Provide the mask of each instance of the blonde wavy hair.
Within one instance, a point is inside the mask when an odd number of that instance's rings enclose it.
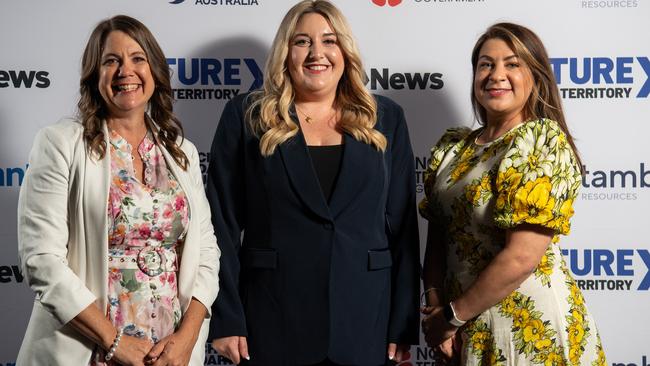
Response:
[[[365,86],[366,78],[359,51],[353,38],[348,23],[340,11],[327,0],[304,0],[292,7],[287,13],[282,21],[272,44],[269,57],[266,62],[263,88],[252,93],[249,97],[252,102],[246,111],[246,118],[254,134],[260,138],[260,151],[263,156],[269,156],[273,154],[277,146],[296,135],[300,128],[291,118],[289,112],[294,101],[295,95],[287,65],[290,45],[299,19],[305,14],[314,13],[322,15],[330,24],[337,36],[337,41],[345,60],[345,68],[337,88],[336,103],[341,112],[338,127],[351,135],[357,140],[374,146],[377,150],[385,151],[387,143],[385,136],[374,128],[377,118],[377,103]]]

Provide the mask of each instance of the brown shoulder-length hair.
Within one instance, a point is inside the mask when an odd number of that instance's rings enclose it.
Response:
[[[303,0],[294,5],[284,17],[275,36],[265,67],[263,89],[254,92],[250,95],[252,102],[246,113],[246,119],[255,135],[260,137],[260,150],[263,157],[272,155],[276,147],[297,134],[299,128],[289,115],[290,108],[294,101],[295,94],[290,74],[287,69],[287,62],[291,43],[297,24],[303,15],[313,13],[319,14],[327,20],[336,34],[338,44],[345,59],[345,68],[337,88],[336,105],[342,110],[338,126],[357,140],[374,146],[377,150],[384,151],[387,145],[387,141],[384,135],[374,128],[377,118],[377,103],[365,86],[366,78],[359,51],[348,24],[340,10],[327,0]]]
[[[540,38],[531,30],[521,25],[510,23],[498,23],[489,27],[476,43],[473,49],[471,59],[473,70],[472,84],[476,76],[479,53],[483,45],[488,39],[501,39],[512,49],[515,54],[529,69],[533,78],[533,86],[531,94],[524,107],[524,118],[528,120],[542,118],[554,120],[566,135],[567,140],[571,147],[581,170],[583,169],[576,145],[566,123],[561,100],[554,75],[552,70],[547,52]],[[472,86],[471,98],[474,114],[481,125],[486,123],[486,110],[481,106],[476,97]]]
[[[126,34],[138,43],[146,54],[155,85],[155,89],[149,103],[149,113],[151,118],[158,126],[158,139],[170,153],[175,161],[186,171],[189,160],[177,143],[178,138],[183,139],[183,130],[180,122],[173,113],[173,101],[170,77],[170,71],[163,53],[154,37],[144,24],[134,18],[124,15],[118,15],[111,18],[101,21],[92,32],[86,45],[82,59],[82,66],[80,82],[80,98],[78,102],[79,115],[84,129],[83,137],[89,151],[98,155],[100,159],[105,156],[107,148],[102,124],[104,119],[108,117],[108,109],[98,89],[99,75],[102,53],[106,39],[111,32],[120,31]]]

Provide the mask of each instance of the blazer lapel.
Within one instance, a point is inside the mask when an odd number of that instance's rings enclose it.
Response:
[[[279,150],[287,173],[296,193],[305,204],[316,214],[325,219],[331,220],[330,212],[321,189],[309,155],[304,137],[300,129],[297,134],[291,139],[279,145]]]
[[[88,282],[94,284],[101,294],[108,294],[108,266],[107,262],[108,254],[108,200],[110,180],[110,147],[108,131],[104,122],[104,133],[107,150],[103,159],[98,159],[96,154],[86,150],[85,157],[85,164],[83,178],[83,215],[87,253],[87,258],[97,258],[92,265],[98,267],[86,272],[88,276],[97,278],[88,278]],[[100,309],[106,309],[106,295],[98,298]]]
[[[358,141],[345,132],[344,137],[344,151],[341,165],[339,173],[331,199],[329,209],[334,219],[351,203],[357,198],[360,190],[372,180],[379,184],[383,183],[383,177],[379,178],[375,173],[375,168],[382,168],[372,166],[381,164],[381,155],[370,145]]]

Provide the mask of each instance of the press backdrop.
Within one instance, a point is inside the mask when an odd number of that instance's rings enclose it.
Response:
[[[463,125],[475,127],[469,101],[471,78],[470,53],[475,40],[488,25],[500,21],[514,21],[528,26],[540,35],[549,51],[570,126],[588,168],[579,197],[571,235],[561,240],[565,255],[597,321],[609,364],[633,366],[649,364],[650,241],[647,208],[650,201],[650,98],[650,3],[646,0],[390,0],[335,0],[350,22],[361,49],[372,92],[390,96],[405,108],[416,157],[418,193],[422,197],[422,177],[429,150],[448,126]],[[16,203],[33,138],[39,129],[75,112],[82,50],[93,27],[100,20],[123,12],[142,20],[156,36],[169,60],[177,101],[174,108],[184,125],[186,134],[202,151],[202,169],[206,168],[210,143],[222,109],[229,98],[259,86],[267,51],[279,22],[294,0],[119,0],[89,1],[3,0],[0,4],[0,286],[0,366],[14,364],[30,313],[33,296],[18,268],[16,233]],[[413,347],[403,365],[432,365],[431,354],[425,346]],[[206,357],[206,365],[229,364],[212,350]]]

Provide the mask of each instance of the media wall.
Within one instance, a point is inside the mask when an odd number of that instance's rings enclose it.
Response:
[[[488,25],[500,21],[514,21],[528,26],[538,33],[547,46],[569,122],[587,169],[576,208],[571,234],[559,243],[596,319],[609,363],[633,366],[650,364],[650,232],[647,214],[650,197],[650,1],[643,0],[333,0],[347,16],[360,46],[372,92],[392,97],[405,108],[416,157],[418,199],[423,194],[422,177],[430,149],[447,127],[462,125],[475,127],[469,99],[471,80],[470,52],[476,39]],[[283,15],[295,1],[284,0],[81,0],[45,1],[3,0],[0,7],[0,244],[0,366],[13,365],[30,315],[33,297],[18,267],[16,232],[16,204],[31,145],[37,130],[76,112],[81,54],[92,28],[99,20],[121,13],[137,17],[151,29],[168,57],[176,99],[175,110],[185,126],[186,135],[201,151],[202,169],[206,170],[211,140],[223,107],[230,98],[260,86],[267,50]],[[432,365],[432,356],[424,345],[412,348],[404,365]],[[207,354],[206,365],[229,364],[212,350]],[[425,224],[421,222],[422,244]]]

